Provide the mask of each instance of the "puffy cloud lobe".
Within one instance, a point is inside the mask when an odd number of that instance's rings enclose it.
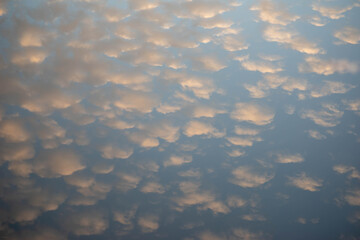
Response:
[[[275,73],[283,71],[284,70],[280,67],[273,65],[272,63],[260,61],[242,61],[241,64],[243,68],[249,71],[257,71],[263,73]]]
[[[275,113],[270,109],[264,106],[254,103],[237,103],[234,110],[233,110],[231,114],[231,118],[236,120],[239,121],[243,121],[252,123],[256,125],[266,125],[272,122],[275,115]]]
[[[214,128],[211,124],[194,120],[192,121],[191,121],[184,127],[184,131],[183,132],[186,136],[190,137],[200,135],[206,135],[210,137],[223,137],[224,135],[224,133],[219,131],[218,129]]]
[[[355,206],[360,206],[360,190],[354,190],[350,191],[346,194],[344,198],[345,198],[346,202],[350,205]]]
[[[318,54],[323,53],[325,52],[314,43],[309,41],[295,32],[286,30],[284,27],[275,25],[271,25],[267,27],[266,27],[263,33],[265,40],[272,42],[277,42],[281,44],[284,44],[297,51],[308,54]]]
[[[4,138],[8,142],[23,142],[27,141],[31,139],[31,136],[29,132],[24,125],[23,121],[19,119],[9,119],[2,121],[0,124],[0,137]]]
[[[108,227],[108,220],[105,214],[101,210],[93,209],[87,209],[86,211],[82,211],[78,210],[74,212],[69,212],[64,215],[62,220],[63,220],[62,224],[63,224],[65,229],[78,236],[87,236],[99,234],[103,233]]]
[[[339,19],[344,17],[346,12],[349,11],[355,7],[359,7],[360,6],[359,3],[355,3],[351,5],[344,7],[339,7],[341,6],[335,7],[329,7],[320,5],[317,3],[316,3],[312,5],[312,8],[313,10],[318,12],[325,17],[327,17],[331,19]]]
[[[276,162],[281,163],[299,163],[304,161],[304,158],[299,154],[290,155],[278,154],[277,157]]]
[[[350,73],[354,74],[358,72],[359,70],[358,64],[344,59],[335,59],[325,60],[320,58],[314,57],[309,57],[305,58],[305,63],[299,65],[299,71],[307,73],[308,72],[313,72],[317,74],[326,75],[324,76],[335,74],[333,73],[338,73],[342,74],[346,73]]]
[[[338,38],[340,40],[344,43],[353,44],[358,44],[360,41],[360,30],[356,28],[350,27],[344,27],[344,28],[339,30],[334,33],[334,37]]]
[[[146,193],[156,193],[161,194],[165,192],[165,191],[164,187],[160,184],[156,182],[148,182],[141,188],[141,192]]]
[[[353,111],[359,115],[360,113],[360,99],[355,99],[357,100],[345,100],[342,102],[346,105],[347,109],[348,110]]]
[[[319,191],[319,188],[322,187],[322,180],[316,179],[309,177],[308,177],[306,173],[303,172],[298,175],[299,176],[293,177],[289,177],[289,184],[290,184],[301,189],[312,192]]]
[[[319,131],[315,130],[310,130],[308,131],[307,131],[310,137],[318,140],[326,139],[326,136],[320,133]]]
[[[306,118],[310,119],[316,124],[325,127],[333,127],[339,124],[339,119],[343,116],[343,112],[338,109],[336,105],[327,104],[323,104],[322,106],[322,110],[305,110],[301,115],[301,117],[306,119]]]
[[[130,157],[133,153],[133,150],[130,148],[122,148],[109,144],[101,147],[100,148],[101,154],[102,152],[102,157],[106,159],[116,159],[114,158],[126,159]]]
[[[85,168],[85,166],[82,162],[81,157],[71,149],[56,149],[54,150],[45,150],[39,153],[34,162],[33,168],[35,173],[41,177],[48,178],[53,178],[70,175],[77,171],[81,170]]]
[[[195,69],[203,70],[205,71],[216,72],[221,70],[225,68],[226,66],[220,60],[213,56],[204,56],[202,57],[197,57],[193,59],[193,65]]]
[[[154,215],[149,215],[145,216],[139,217],[138,221],[138,225],[140,226],[142,232],[144,233],[148,233],[156,231],[159,227],[159,220],[158,216]]]
[[[255,171],[249,167],[245,166],[240,166],[232,171],[233,178],[230,179],[230,182],[236,185],[246,188],[251,188],[260,186],[271,180],[271,179],[275,176],[270,174],[264,173],[260,173]]]
[[[170,166],[178,166],[183,164],[192,162],[192,156],[188,156],[188,155],[181,156],[173,155],[174,156],[170,156],[169,160],[165,161],[164,164],[165,167]]]
[[[259,18],[263,21],[273,24],[286,25],[300,18],[299,16],[290,13],[285,9],[281,6],[274,4],[272,1],[268,0],[262,0],[259,4],[254,6],[250,8],[250,10],[257,11],[258,11]]]
[[[310,94],[311,96],[317,98],[317,97],[321,97],[333,94],[342,94],[347,92],[356,86],[349,85],[342,82],[328,81],[324,81],[324,85],[321,87],[317,89],[315,88]]]
[[[35,156],[35,152],[34,147],[28,144],[17,144],[15,145],[9,145],[3,150],[1,154],[3,159],[7,161],[21,161],[33,158]]]

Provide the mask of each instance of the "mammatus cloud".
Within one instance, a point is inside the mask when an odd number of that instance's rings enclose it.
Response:
[[[352,27],[346,27],[344,28],[339,30],[334,33],[334,37],[338,38],[340,40],[344,43],[353,44],[358,44],[360,41],[360,30],[356,28]]]
[[[318,140],[326,139],[326,136],[320,133],[319,131],[315,130],[311,130],[307,131],[310,137],[315,139]]]
[[[360,190],[350,190],[352,191],[348,191],[348,193],[344,196],[346,197],[344,197],[346,201],[349,205],[356,206],[360,206]]]
[[[311,6],[313,10],[318,12],[325,17],[336,20],[344,17],[346,12],[351,10],[355,7],[359,7],[360,6],[359,3],[354,3],[354,4],[343,7],[338,6],[336,7],[330,7],[318,4],[319,3],[315,3]]]
[[[39,153],[34,162],[33,168],[35,173],[42,177],[47,178],[53,178],[70,175],[77,171],[84,169],[86,167],[82,161],[81,157],[77,153],[70,149],[56,149],[54,150],[45,150]]]
[[[328,81],[324,81],[324,82],[323,86],[316,88],[315,86],[315,89],[311,91],[310,95],[316,98],[325,96],[333,94],[344,94],[356,86],[349,85],[342,82]]]
[[[253,170],[252,168],[244,166],[242,166],[233,170],[232,173],[233,177],[230,180],[230,182],[236,185],[246,188],[250,188],[257,187],[266,183],[270,181],[274,176],[274,175],[266,173],[261,173]]]
[[[304,53],[312,55],[324,53],[324,52],[325,51],[318,47],[316,43],[311,42],[298,34],[297,32],[288,30],[282,26],[274,25],[270,25],[264,29],[263,34],[264,39],[271,42],[276,42],[282,44],[295,50]]]
[[[305,172],[303,172],[301,173],[295,177],[289,177],[289,184],[299,188],[305,190],[312,192],[319,191],[320,189],[318,188],[322,187],[322,180],[309,177],[307,175]]]
[[[359,115],[360,113],[360,99],[355,99],[357,100],[345,100],[344,99],[343,104],[345,104],[347,108],[347,110],[353,111],[357,114]]]
[[[348,178],[353,179],[360,179],[360,173],[356,168],[352,166],[342,165],[335,165],[333,168],[333,170],[340,174],[348,174]]]
[[[170,166],[178,166],[183,164],[192,162],[192,156],[187,155],[181,156],[173,155],[171,156],[170,156],[169,160],[165,161],[164,164],[165,167]]]
[[[266,125],[272,122],[275,115],[275,113],[271,109],[259,104],[255,103],[236,103],[235,105],[235,109],[233,110],[231,114],[231,118],[238,121],[243,121],[251,123],[257,125]]]
[[[140,217],[139,217],[138,221],[138,225],[139,225],[142,232],[145,233],[149,233],[155,231],[159,228],[159,217],[155,215],[148,215]]]
[[[183,132],[186,136],[190,137],[200,135],[205,135],[211,137],[216,137],[214,138],[223,137],[224,135],[224,133],[220,131],[211,125],[211,124],[194,120],[192,121],[191,121],[184,127],[184,131]]]
[[[331,59],[327,60],[316,57],[306,57],[305,59],[305,63],[300,64],[298,68],[300,72],[309,73],[314,73],[327,76],[327,75],[331,75],[337,73],[341,74],[350,73],[354,74],[358,72],[359,71],[359,67],[357,63],[348,61],[349,60],[341,59]]]
[[[95,209],[88,209],[85,211],[78,210],[74,212],[69,212],[62,218],[63,222],[61,223],[65,229],[78,236],[87,236],[100,234],[104,232],[108,227],[108,221],[107,217],[101,210]]]
[[[258,16],[262,21],[267,22],[271,24],[287,25],[292,22],[298,20],[300,17],[287,11],[282,5],[273,3],[272,1],[268,0],[261,0],[259,4],[254,6],[249,9],[253,11],[258,11]]]
[[[301,115],[301,117],[306,119],[307,118],[311,120],[316,124],[325,127],[333,127],[340,123],[339,119],[343,116],[343,112],[339,110],[337,106],[336,105],[326,104],[322,104],[322,109],[320,110],[305,110]]]
[[[277,157],[276,162],[281,163],[299,163],[304,161],[304,158],[299,154],[290,155],[282,154],[278,154]]]

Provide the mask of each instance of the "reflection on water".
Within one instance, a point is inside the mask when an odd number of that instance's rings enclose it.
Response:
[[[359,56],[360,30],[355,24],[360,5],[358,1],[312,1],[288,3],[272,0],[260,0],[255,2],[215,0],[172,1],[154,0],[102,1],[94,0],[0,1],[0,144],[0,239],[202,239],[206,240],[229,239],[360,239],[359,136],[360,99],[359,94]]]

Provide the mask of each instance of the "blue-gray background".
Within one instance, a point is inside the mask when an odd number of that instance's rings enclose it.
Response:
[[[359,49],[360,37],[360,1],[345,0],[291,1],[267,0],[252,1],[200,0],[118,0],[55,0],[45,1],[1,0],[0,6],[0,238],[33,240],[54,239],[196,239],[210,240],[227,239],[360,239],[360,132]]]

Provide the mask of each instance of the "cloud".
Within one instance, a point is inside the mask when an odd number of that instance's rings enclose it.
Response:
[[[178,83],[185,90],[189,90],[193,92],[196,97],[205,99],[209,99],[212,93],[216,91],[216,89],[213,83],[212,79],[205,77],[186,73],[186,72],[164,71],[162,77],[166,80],[170,82],[172,81]],[[180,98],[186,101],[193,102],[194,100],[180,92],[176,92],[175,95],[178,98]]]
[[[262,0],[259,4],[251,7],[250,10],[254,11],[258,11],[258,16],[262,21],[267,22],[271,24],[287,25],[292,22],[298,20],[300,17],[294,14],[289,13],[283,6],[278,4],[274,4],[272,1],[266,0]]]
[[[334,37],[338,38],[340,40],[344,43],[353,44],[358,44],[360,41],[360,30],[356,28],[352,27],[345,27],[339,30],[334,33]]]
[[[107,174],[113,171],[114,169],[114,165],[113,165],[109,163],[105,163],[101,162],[102,163],[99,163],[95,165],[91,168],[92,172],[93,172],[97,174]]]
[[[202,27],[206,29],[221,28],[227,28],[231,27],[232,24],[233,26],[233,22],[230,20],[219,17],[220,16],[216,16],[212,18],[202,19],[201,18],[198,22],[198,24]]]
[[[235,196],[231,196],[227,198],[227,205],[230,207],[236,208],[245,206],[247,202],[247,201],[241,198],[242,197]]]
[[[324,85],[319,88],[314,88],[316,89],[312,90],[310,94],[311,96],[316,98],[325,96],[333,94],[343,94],[355,87],[355,86],[341,82],[329,81],[324,81]]]
[[[282,154],[278,154],[277,157],[276,162],[279,163],[299,163],[304,161],[304,158],[299,154],[288,155]]]
[[[251,188],[260,186],[271,180],[271,179],[275,176],[270,174],[257,172],[252,169],[252,168],[245,166],[240,166],[232,171],[233,176],[230,180],[230,182],[236,185],[246,188]]]
[[[344,197],[346,201],[349,205],[356,206],[360,206],[360,190],[351,190],[353,191],[348,191],[348,193],[344,196],[346,197]]]
[[[164,187],[160,184],[156,182],[146,182],[146,184],[142,187],[140,191],[144,193],[154,193],[163,194],[165,191]]]
[[[35,151],[32,145],[26,144],[18,144],[14,145],[7,145],[4,149],[0,151],[2,158],[6,161],[21,161],[33,158],[35,155]]]
[[[224,110],[218,109],[208,106],[202,105],[198,105],[194,107],[193,112],[193,117],[196,118],[207,117],[212,118],[216,116],[217,114],[221,114],[227,112]]]
[[[253,214],[247,214],[242,216],[242,219],[246,221],[266,221],[266,219],[263,215],[257,214],[251,213]]]
[[[336,105],[326,104],[322,104],[322,109],[320,110],[305,110],[301,115],[301,117],[305,119],[307,118],[311,120],[316,124],[325,127],[334,127],[340,123],[340,119],[343,115],[343,112],[338,109]]]
[[[0,122],[0,137],[4,138],[7,142],[15,142],[13,143],[23,142],[27,141],[31,139],[31,137],[30,133],[24,125],[24,122],[19,119],[7,119]]]
[[[111,144],[108,144],[100,147],[101,156],[106,159],[116,159],[114,158],[126,159],[130,157],[133,153],[133,150],[130,148],[122,148],[115,146]]]
[[[192,120],[185,126],[183,132],[186,136],[190,137],[200,135],[204,135],[217,138],[222,137],[226,134],[222,132],[212,126],[211,124],[194,120]]]
[[[353,166],[339,165],[335,165],[333,168],[333,170],[341,174],[349,173],[348,176],[349,179],[360,179],[360,174],[358,170],[354,167]]]
[[[177,4],[172,5],[173,9],[172,9],[174,14],[179,18],[203,18],[205,19],[212,18],[218,15],[230,10],[232,8],[231,4],[216,0],[206,1],[202,0],[199,0],[195,1],[187,1],[181,2],[178,6]]]
[[[235,109],[233,110],[231,114],[231,118],[234,119],[238,121],[242,121],[249,122],[256,125],[266,125],[272,122],[275,115],[275,113],[269,108],[265,107],[265,106],[254,103],[236,103],[235,105]]]
[[[148,136],[155,138],[160,138],[168,142],[173,143],[177,141],[180,135],[179,132],[179,127],[173,126],[171,122],[170,121],[162,120],[164,121],[159,121],[154,123],[144,124],[139,124],[138,128],[144,130]]]
[[[335,73],[343,74],[348,73],[356,74],[359,70],[358,64],[344,59],[333,59],[325,60],[320,58],[314,57],[306,57],[305,59],[305,63],[300,64],[298,68],[300,72],[308,73],[310,72],[314,72],[314,73],[327,76],[327,75],[331,75]]]
[[[108,227],[108,221],[106,215],[100,210],[88,208],[87,207],[86,211],[77,209],[77,210],[66,212],[62,217],[62,224],[65,229],[78,236],[87,236],[100,234],[104,232]]]
[[[344,7],[339,7],[341,6],[336,7],[332,7],[322,6],[317,3],[315,3],[312,5],[312,9],[315,11],[319,12],[322,16],[327,17],[331,19],[339,19],[344,17],[346,12],[349,11],[355,7],[359,7],[359,3],[355,3],[351,5]]]
[[[242,67],[249,71],[257,71],[263,73],[275,73],[283,71],[284,70],[280,67],[276,66],[273,64],[269,62],[261,61],[242,61],[241,63]]]
[[[181,108],[180,106],[176,106],[167,104],[159,104],[161,105],[156,108],[157,111],[163,114],[173,113],[180,110]]]
[[[254,141],[260,141],[263,139],[255,137],[227,137],[226,139],[232,144],[237,146],[248,147],[252,146]]]
[[[310,177],[308,177],[306,173],[303,172],[298,175],[299,176],[293,177],[289,177],[289,184],[290,184],[301,189],[313,192],[318,191],[319,191],[319,188],[322,187],[322,180],[316,179],[314,179]]]
[[[322,49],[318,47],[316,43],[311,42],[306,39],[298,34],[297,32],[286,30],[283,26],[275,25],[270,25],[264,29],[263,35],[265,40],[272,42],[276,42],[282,44],[291,48],[297,51],[308,54],[320,54],[325,52]]]
[[[326,136],[320,133],[319,131],[315,130],[310,130],[308,131],[307,131],[310,137],[318,140],[326,139]]]
[[[347,105],[346,106],[346,109],[352,111],[353,111],[357,114],[360,115],[360,99],[355,99],[357,100],[343,100],[343,104]]]
[[[222,45],[223,48],[227,51],[233,52],[238,51],[244,50],[248,49],[249,45],[245,42],[242,36],[233,34],[226,34],[226,35],[221,37],[219,41],[216,41],[217,43]]]
[[[216,72],[221,70],[225,68],[226,67],[219,59],[214,56],[204,56],[200,57],[197,57],[193,59],[192,58],[193,64],[191,65],[195,68],[193,69],[197,69],[205,71]]]
[[[37,48],[26,48],[13,53],[11,58],[11,62],[16,65],[23,66],[30,65],[34,65],[42,63],[48,55],[48,54],[45,50]]]
[[[245,135],[254,136],[259,134],[260,132],[259,130],[251,128],[246,128],[238,126],[235,126],[234,132],[238,135]]]
[[[5,2],[1,2],[0,5],[0,16],[2,16],[6,14],[7,12],[7,11],[6,7]]]
[[[171,166],[178,166],[183,164],[192,162],[192,156],[188,155],[179,156],[175,155],[171,155],[169,159],[164,162],[164,166],[166,167]]]
[[[50,239],[55,240],[66,240],[67,238],[64,234],[64,233],[58,231],[58,230],[47,227],[41,226],[39,228],[39,226],[34,229],[28,229],[19,231],[10,235],[9,239],[16,240],[46,240]]]
[[[35,173],[44,178],[53,178],[70,175],[77,171],[81,170],[85,168],[85,166],[82,162],[81,157],[71,149],[57,149],[53,150],[45,150],[41,151],[35,159],[33,167]]]
[[[149,137],[147,135],[140,132],[136,132],[129,134],[129,139],[133,142],[140,145],[142,147],[147,148],[151,148],[159,146],[159,142],[157,138]]]
[[[159,227],[159,217],[155,215],[149,215],[145,216],[142,216],[138,218],[138,225],[140,226],[141,232],[146,233],[148,233],[156,231]]]

